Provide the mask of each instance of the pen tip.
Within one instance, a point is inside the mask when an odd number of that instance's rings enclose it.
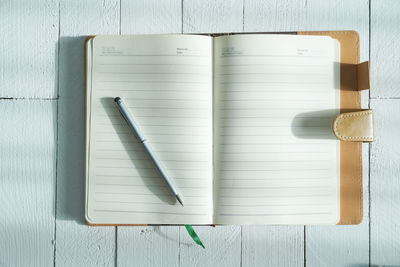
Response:
[[[183,202],[179,195],[176,195],[176,198],[181,205],[184,206],[183,203]]]
[[[115,97],[114,100],[116,102],[118,102],[120,99],[120,97]]]

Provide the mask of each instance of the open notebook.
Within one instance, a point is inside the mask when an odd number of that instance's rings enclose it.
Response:
[[[326,36],[311,36],[256,34],[239,34],[234,36],[178,35],[98,36],[87,41],[86,156],[86,220],[92,224],[336,224],[339,219],[339,144],[331,130],[332,119],[339,113],[339,62],[340,52],[338,41]],[[150,145],[177,187],[185,203],[184,208],[174,199],[139,142],[134,138],[112,99],[118,96],[123,99]]]

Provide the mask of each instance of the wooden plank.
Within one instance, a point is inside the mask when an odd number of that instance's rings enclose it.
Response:
[[[229,1],[219,0],[209,1],[185,0],[183,3],[183,32],[188,33],[200,32],[204,33],[221,32],[241,32],[243,29],[243,0],[233,0]]]
[[[127,1],[121,0],[121,34],[148,34],[171,33],[180,33],[182,28],[181,13],[181,0],[165,0],[161,1],[153,0],[143,0]]]
[[[188,234],[184,226],[181,227],[180,250],[181,248],[180,261],[180,266],[240,266],[241,258],[241,227],[232,225],[230,226],[217,226],[213,227],[209,226],[195,226],[193,227],[205,246],[205,250],[195,243]]]
[[[184,226],[180,228],[180,264],[184,266],[239,266],[241,263],[241,226],[219,226],[215,227],[205,226],[194,227],[206,248],[207,249],[203,249],[192,241],[188,234]],[[183,3],[183,33],[202,32],[240,32],[243,28],[243,3],[241,0],[227,1],[216,0],[205,1],[185,0]]]
[[[1,38],[0,61],[0,97],[27,98],[55,98],[57,94],[57,63],[57,48],[56,43],[58,39],[58,1],[49,0],[27,1],[22,2],[10,0],[1,1],[0,8],[0,34]]]
[[[114,266],[115,260],[115,227],[88,227],[84,221],[84,104],[84,94],[85,90],[84,75],[84,41],[86,37],[81,35],[104,34],[119,34],[119,3],[113,0],[99,1],[92,1],[66,0],[61,2],[60,11],[60,45],[59,74],[58,143],[57,201],[56,226],[56,256],[55,260],[56,266]]]
[[[0,234],[0,266],[53,266],[54,246],[54,210],[56,163],[56,139],[54,130],[56,126],[56,101],[14,100],[0,100],[0,123],[1,127],[0,142],[0,201],[1,205]]]
[[[296,31],[319,30],[356,30],[360,33],[361,45],[361,60],[368,60],[368,11],[368,1],[345,1],[341,0],[331,1],[319,1],[315,0],[301,1],[270,1],[248,0],[244,6],[244,31]],[[306,238],[305,242],[306,256],[305,260],[308,265],[328,265],[335,261],[335,266],[353,263],[368,263],[368,209],[365,209],[364,222],[358,226],[312,226],[306,227]],[[301,265],[302,254],[296,253],[285,254],[291,248],[295,247],[294,238],[284,238],[280,238],[293,243],[285,243],[282,247],[271,252],[272,258],[276,258],[275,262],[290,255],[295,255],[289,265]],[[364,199],[365,207],[368,207],[368,186],[366,182],[368,177],[364,174]],[[364,151],[364,173],[368,173],[368,151]],[[279,236],[286,235],[284,228],[275,233]],[[299,236],[303,235],[301,227],[296,230]],[[255,238],[258,233],[254,232],[248,239]],[[243,230],[243,241],[248,233]],[[256,248],[269,252],[270,248],[266,249]],[[298,246],[297,248],[302,250],[304,246]],[[249,258],[243,255],[243,260]],[[266,258],[264,264],[268,263]],[[253,265],[253,261],[248,264]]]
[[[371,242],[370,255],[372,265],[400,265],[398,254],[400,244],[397,237],[399,226],[399,204],[398,191],[400,187],[398,176],[400,171],[399,158],[399,147],[396,138],[399,134],[399,126],[400,118],[399,114],[400,101],[396,99],[372,99],[371,106],[375,111],[376,142],[371,145],[371,174],[370,178],[371,184]],[[399,22],[398,11],[400,7],[398,1],[371,1],[371,79],[371,97],[399,97],[400,91],[397,87],[400,75],[397,67],[400,56],[399,52],[392,46],[399,41],[400,35],[398,29],[394,25]]]
[[[247,226],[243,227],[242,248],[243,246],[242,256],[242,266],[304,266],[304,241],[303,236],[304,226]]]
[[[179,257],[179,226],[148,226],[144,227],[138,226],[132,227],[118,227],[117,236],[118,243],[117,260],[118,266],[132,266],[132,263],[142,266],[177,266]],[[122,1],[121,5],[122,9],[121,18],[121,34],[138,34],[177,33],[181,32],[181,1],[177,0],[158,1],[154,0],[137,0],[135,1]]]
[[[118,228],[118,253],[117,266],[130,266],[134,263],[140,266],[178,266],[179,252],[179,234],[176,226],[147,226],[143,227],[139,226],[127,227],[123,226]]]
[[[389,0],[381,1],[371,0],[371,84],[371,88],[374,88],[371,92],[371,97],[375,98],[384,97],[400,97],[400,90],[399,86],[400,82],[400,71],[399,67],[400,57],[400,51],[397,46],[400,41],[400,28],[395,26],[400,24],[400,2],[395,0]]]
[[[244,31],[269,31],[273,32],[284,31],[290,31],[345,30],[357,30],[360,34],[361,54],[367,57],[369,48],[369,26],[368,22],[369,14],[369,6],[368,1],[362,0],[349,1],[341,0],[324,1],[314,0],[299,1],[295,0],[288,0],[284,1],[276,0],[270,0],[266,1],[258,0],[246,0],[244,8]]]
[[[371,145],[371,174],[370,178],[371,184],[371,248],[370,253],[372,266],[396,266],[400,265],[400,256],[399,258],[400,244],[399,238],[400,230],[400,181],[399,177],[400,169],[400,146],[398,140],[400,133],[400,99],[372,99],[371,106],[375,111],[376,142]]]

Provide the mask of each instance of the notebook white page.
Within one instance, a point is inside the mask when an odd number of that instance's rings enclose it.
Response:
[[[250,34],[219,37],[214,39],[214,152],[215,162],[214,187],[215,223],[220,224],[336,224],[339,218],[339,142],[334,138],[331,128],[332,118],[339,113],[339,43],[330,37],[285,35],[256,35]]]
[[[88,58],[92,63],[88,70],[89,85],[88,96],[87,132],[88,136],[87,201],[86,205],[88,222],[98,224],[180,224],[184,223],[203,224],[212,224],[212,38],[205,36],[170,35],[149,35],[145,36],[98,36],[92,40]],[[176,201],[155,169],[140,143],[133,136],[118,111],[113,100],[117,96],[121,97],[128,107],[140,129],[176,186],[185,204],[184,208]]]

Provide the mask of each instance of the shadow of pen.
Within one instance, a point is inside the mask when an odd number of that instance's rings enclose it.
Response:
[[[142,143],[136,138],[118,110],[113,97],[101,97],[101,102],[121,143],[142,180],[149,190],[163,202],[173,206],[177,202],[174,195],[169,190],[166,183],[154,165],[146,150],[144,148]],[[140,156],[140,160],[138,160],[138,155]],[[150,179],[155,178],[157,179]]]

